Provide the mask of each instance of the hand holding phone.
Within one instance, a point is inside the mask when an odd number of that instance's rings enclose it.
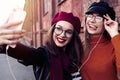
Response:
[[[24,19],[25,21],[26,13],[25,11],[20,9],[15,9],[17,10],[13,10],[8,19],[7,23],[21,22],[22,22],[22,23],[16,26],[13,26],[7,29],[21,30],[23,25]],[[15,48],[16,45],[10,45],[10,47]]]
[[[11,29],[20,30],[22,29],[22,26],[26,16],[26,12],[23,10],[18,10],[20,9],[16,10],[13,10],[8,19],[7,23],[21,22],[23,23],[17,26],[13,26],[9,28]]]

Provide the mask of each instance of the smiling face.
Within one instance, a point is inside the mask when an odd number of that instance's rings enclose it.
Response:
[[[58,47],[64,47],[65,46],[70,42],[73,35],[74,28],[73,27],[71,23],[64,21],[59,21],[58,23],[57,21],[53,34],[53,39],[55,43]]]
[[[86,16],[86,28],[89,34],[94,36],[102,34],[102,33],[105,29],[104,28],[103,22],[103,18],[98,15],[99,14],[93,13],[95,14],[90,14]]]

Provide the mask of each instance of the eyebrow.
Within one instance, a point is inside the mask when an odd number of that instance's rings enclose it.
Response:
[[[62,26],[58,24],[57,26],[61,27],[63,30],[63,26]],[[71,30],[73,31],[75,29],[72,30],[72,29],[68,29],[66,30]]]
[[[64,27],[60,25],[59,25],[55,25],[57,26]]]

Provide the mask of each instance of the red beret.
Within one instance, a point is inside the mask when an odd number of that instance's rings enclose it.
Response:
[[[74,16],[71,12],[69,13],[61,11],[62,12],[58,12],[53,18],[51,24],[52,25],[58,22],[59,21],[66,21],[72,24],[75,30],[79,33],[80,33],[81,23],[80,24],[80,19],[76,16]]]

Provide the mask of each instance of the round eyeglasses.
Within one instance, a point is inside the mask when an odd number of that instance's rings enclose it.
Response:
[[[99,16],[94,16],[90,14],[85,16],[87,17],[87,20],[92,20],[93,19],[97,22],[102,22],[103,21],[103,17]]]
[[[64,30],[60,27],[55,27],[55,28],[54,32],[58,35],[62,34],[64,31],[64,35],[67,37],[71,37],[73,34],[73,30]]]

